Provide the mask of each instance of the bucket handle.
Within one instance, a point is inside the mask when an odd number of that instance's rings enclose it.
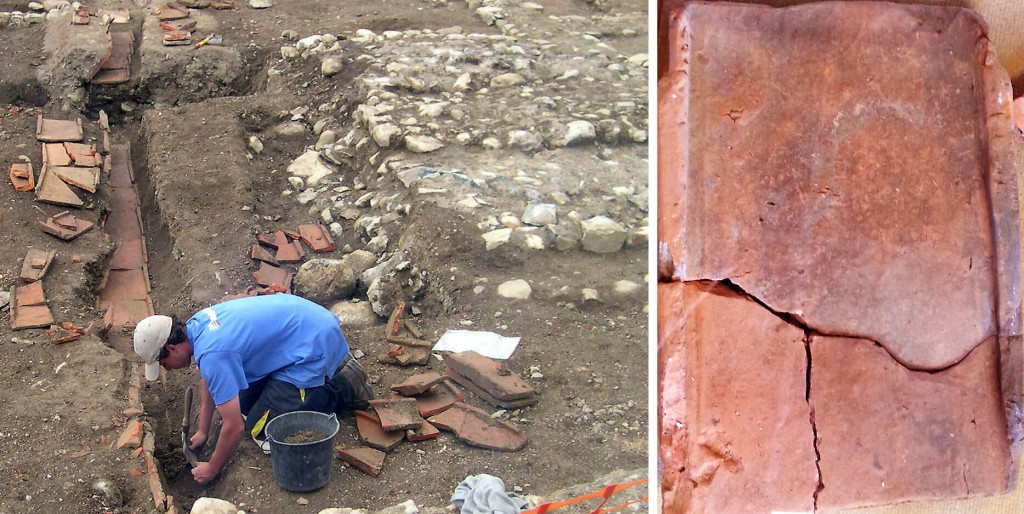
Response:
[[[268,442],[281,444],[283,442],[274,440],[271,433],[265,431],[264,434]],[[337,419],[337,414],[332,412],[329,416],[329,419],[333,420],[336,423],[340,425]]]

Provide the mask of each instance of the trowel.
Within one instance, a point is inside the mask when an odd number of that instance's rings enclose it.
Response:
[[[193,391],[192,387],[188,387],[186,391],[186,395],[183,420],[181,429],[182,447],[187,463],[194,467],[198,464],[198,460],[194,452],[189,447],[189,440],[191,409],[193,398]]]

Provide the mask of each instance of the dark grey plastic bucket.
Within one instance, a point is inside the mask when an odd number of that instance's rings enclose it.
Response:
[[[331,467],[334,457],[334,440],[340,426],[335,414],[327,414],[311,411],[297,411],[284,414],[274,418],[265,426],[265,433],[270,445],[274,479],[278,485],[287,490],[297,492],[313,491],[326,485],[330,478]],[[282,441],[304,429],[322,433],[324,438],[313,442],[289,444]]]

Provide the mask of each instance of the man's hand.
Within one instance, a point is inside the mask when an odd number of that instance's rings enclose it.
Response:
[[[193,476],[197,483],[203,484],[213,479],[221,470],[217,469],[208,462],[199,462],[192,471]]]
[[[208,433],[198,431],[191,437],[190,442],[189,449],[194,451],[198,449],[203,446],[206,442],[208,438]]]

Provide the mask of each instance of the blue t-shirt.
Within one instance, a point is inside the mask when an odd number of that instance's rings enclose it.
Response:
[[[251,383],[268,376],[305,389],[323,385],[326,378],[332,375],[350,348],[340,329],[338,318],[329,311],[315,303],[293,295],[277,294],[237,299],[218,304],[197,313],[186,322],[187,337],[192,345],[195,361],[217,406],[230,400]]]

